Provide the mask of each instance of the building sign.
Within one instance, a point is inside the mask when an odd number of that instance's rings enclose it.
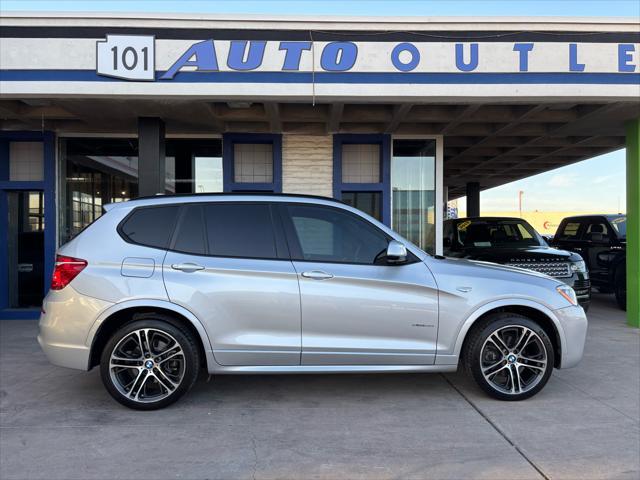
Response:
[[[470,42],[466,43],[446,42],[357,42],[345,41],[323,42],[301,41],[223,41],[210,39],[194,42],[167,40],[156,41],[153,36],[126,35],[108,35],[105,40],[97,41],[97,74],[131,80],[186,81],[225,80],[224,76],[211,74],[224,72],[279,73],[283,74],[318,73],[323,77],[280,75],[288,81],[345,81],[336,76],[330,77],[324,74],[347,73],[369,74],[372,80],[379,74],[397,73],[416,74],[459,74],[463,73],[486,74],[547,74],[546,80],[554,81],[553,74],[574,74],[573,80],[581,82],[579,74],[625,74],[639,71],[638,64],[640,45],[624,43],[497,42]],[[636,75],[625,79],[618,76],[620,83],[637,81]],[[502,77],[502,81],[519,82],[518,77]],[[202,74],[199,80],[192,75],[182,75],[187,72]],[[408,75],[408,81],[422,81],[418,78]],[[615,78],[602,76],[604,84]],[[400,78],[396,76],[387,76],[389,80]],[[378,75],[378,80],[383,81],[386,77]],[[526,83],[527,75],[520,77]],[[255,81],[264,81],[257,76]]]
[[[480,98],[504,100],[588,98],[592,100],[625,99],[637,100],[640,89],[640,34],[625,32],[574,33],[570,35],[523,31],[489,35],[484,31],[442,32],[434,36],[426,32],[337,33],[294,30],[249,30],[233,29],[209,29],[115,28],[111,31],[100,28],[6,30],[0,31],[0,90],[5,97],[65,95],[72,96],[192,97],[213,99],[246,98],[333,101],[350,98],[368,101],[389,98],[420,102],[427,98],[436,101],[463,101]]]

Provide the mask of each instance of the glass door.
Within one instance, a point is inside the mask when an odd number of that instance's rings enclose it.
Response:
[[[16,191],[7,191],[8,221],[7,237],[8,291],[8,308],[16,308],[40,307],[44,296],[44,195],[42,191]]]
[[[435,252],[435,232],[436,222],[435,201],[436,179],[436,139],[394,139],[391,166],[392,214],[392,228],[419,247],[430,253]]]

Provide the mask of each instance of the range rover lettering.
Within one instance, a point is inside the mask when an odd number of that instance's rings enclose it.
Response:
[[[358,210],[331,199],[305,196],[248,194],[212,194],[145,198],[106,206],[106,213],[71,241],[59,249],[51,288],[43,304],[38,340],[52,364],[84,370],[99,367],[104,386],[117,401],[135,409],[155,409],[169,405],[192,388],[201,368],[212,374],[243,374],[376,372],[453,372],[462,364],[486,393],[501,400],[522,400],[541,391],[554,369],[576,366],[582,356],[588,322],[572,288],[558,279],[518,268],[429,255],[381,223]]]

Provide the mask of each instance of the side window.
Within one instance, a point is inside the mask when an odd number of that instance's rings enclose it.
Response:
[[[568,221],[564,226],[559,236],[561,240],[572,240],[577,239],[578,234],[580,227],[580,223],[577,221]]]
[[[209,255],[218,256],[239,257],[269,259],[277,259],[274,229],[269,205],[265,204],[237,203],[222,203],[204,205],[204,213]]]
[[[204,255],[206,251],[205,241],[204,222],[201,205],[187,205],[178,224],[176,235],[172,250],[197,255]]]
[[[179,210],[179,206],[171,206],[145,207],[136,208],[124,221],[119,229],[122,236],[127,240],[133,243],[151,247],[164,249],[168,248],[169,241],[172,234],[176,219]]]
[[[595,221],[588,224],[583,237],[587,240],[594,240],[599,241],[604,238],[608,238],[608,230],[606,224],[603,222]]]
[[[388,243],[388,237],[376,227],[352,214],[332,208],[317,206],[289,205],[287,208],[299,246],[299,252],[293,252],[293,259],[322,262],[334,262],[360,264],[374,264],[386,251]]]

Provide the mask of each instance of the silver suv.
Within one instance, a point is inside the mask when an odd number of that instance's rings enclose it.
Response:
[[[58,252],[51,288],[43,304],[38,340],[51,363],[84,371],[99,365],[104,386],[116,400],[129,407],[147,410],[167,406],[191,389],[203,367],[211,374],[248,374],[360,372],[454,372],[462,363],[482,389],[499,400],[521,400],[536,394],[546,383],[554,368],[572,367],[581,360],[588,322],[570,286],[542,274],[488,263],[431,256],[364,213],[333,200],[310,196],[214,194],[147,198],[105,206],[106,213]]]

